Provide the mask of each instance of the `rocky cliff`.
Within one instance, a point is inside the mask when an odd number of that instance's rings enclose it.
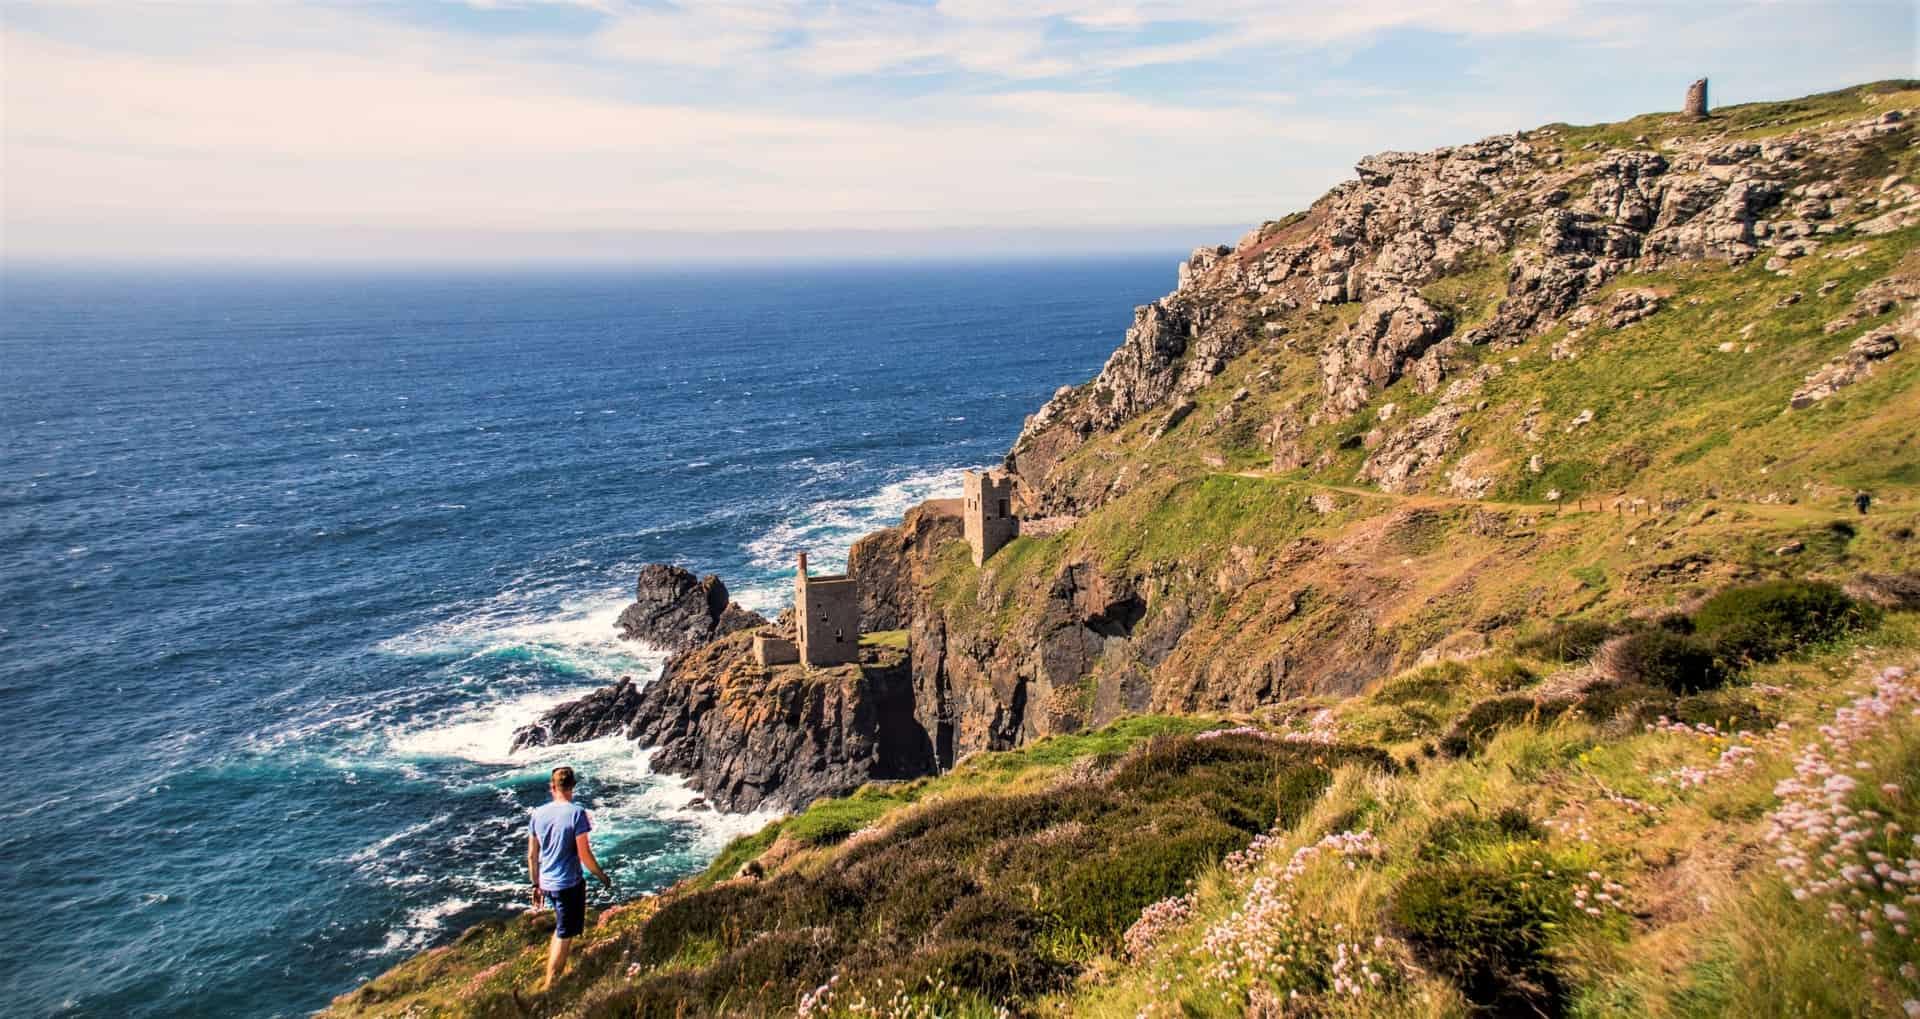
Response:
[[[1023,535],[978,568],[968,561],[954,502],[929,503],[853,546],[848,570],[861,581],[863,630],[909,630],[905,670],[802,689],[797,677],[752,679],[714,639],[741,624],[717,580],[672,576],[644,584],[631,629],[695,650],[644,691],[614,688],[546,725],[554,734],[603,734],[620,718],[639,740],[677,747],[656,757],[731,804],[787,802],[867,776],[903,774],[1142,712],[1244,711],[1354,693],[1392,671],[1431,657],[1467,655],[1539,617],[1680,603],[1717,583],[1786,570],[1777,548],[1809,549],[1793,569],[1840,569],[1854,552],[1793,505],[1847,507],[1859,488],[1900,489],[1920,446],[1911,348],[1920,322],[1920,188],[1913,183],[1912,92],[1890,85],[1689,120],[1657,115],[1597,128],[1553,125],[1436,151],[1372,155],[1310,209],[1260,225],[1234,245],[1198,249],[1179,269],[1176,289],[1145,307],[1094,380],[1062,388],[1027,420],[1005,461],[1015,475]],[[1870,541],[1905,542],[1892,522]]]
[[[693,787],[721,810],[796,809],[820,797],[844,794],[870,781],[910,778],[933,771],[932,747],[926,733],[915,723],[914,692],[904,653],[888,648],[864,648],[861,663],[827,669],[760,665],[753,659],[749,633],[732,633],[673,656],[657,679],[642,688],[630,678],[558,707],[515,733],[513,747],[573,742],[621,734],[654,751],[651,766],[662,772],[685,776]]]
[[[942,772],[814,805],[733,842],[701,876],[601,914],[576,944],[581,970],[539,995],[547,929],[537,917],[476,928],[336,1001],[336,1014],[941,1015],[1768,1015],[1789,1001],[1809,1015],[1891,1015],[1920,1010],[1906,840],[1920,825],[1912,790],[1919,707],[1920,507],[1920,155],[1909,120],[1920,82],[1887,82],[1799,100],[1585,127],[1557,125],[1430,153],[1372,156],[1318,204],[1188,259],[1172,293],[1146,307],[1095,380],[1062,389],[1030,419],[1007,459],[1019,485],[1020,535],[976,567],[947,503],[926,505],[854,547],[868,659],[842,669],[758,668],[740,632],[679,652],[651,685],[615,685],[549,715],[536,739],[628,732],[725,807],[788,806],[874,780]]]

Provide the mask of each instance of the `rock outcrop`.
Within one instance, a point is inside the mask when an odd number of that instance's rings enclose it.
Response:
[[[1804,384],[1792,394],[1788,405],[1793,409],[1804,409],[1832,396],[1841,388],[1852,385],[1871,374],[1875,365],[1899,351],[1900,343],[1891,330],[1869,331],[1852,342],[1847,351],[1807,377]]]
[[[862,632],[903,629],[908,626],[914,592],[926,585],[932,552],[948,542],[964,538],[958,498],[926,501],[908,510],[900,525],[871,532],[853,544],[848,557],[848,573],[859,582]]]
[[[1177,289],[1136,312],[1134,324],[1098,376],[1083,386],[1064,387],[1028,420],[1006,463],[1019,476],[1031,514],[1082,513],[1127,490],[1127,480],[1063,470],[1090,437],[1191,397],[1236,356],[1266,344],[1292,345],[1298,332],[1281,319],[1303,310],[1364,301],[1361,320],[1329,336],[1321,352],[1323,402],[1299,410],[1307,418],[1347,415],[1401,374],[1412,374],[1423,393],[1438,392],[1458,351],[1475,346],[1511,347],[1548,328],[1620,274],[1701,259],[1740,264],[1772,248],[1783,265],[1815,248],[1817,239],[1848,227],[1868,234],[1902,227],[1901,210],[1920,207],[1920,190],[1892,178],[1871,196],[1844,189],[1822,176],[1883,151],[1912,129],[1903,111],[1889,110],[1856,122],[1808,127],[1757,141],[1710,133],[1673,137],[1654,151],[1644,137],[1628,148],[1580,147],[1598,155],[1577,164],[1554,127],[1423,153],[1387,152],[1359,160],[1356,180],[1339,185],[1303,214],[1263,225],[1231,248],[1200,248],[1181,267]],[[1450,337],[1448,314],[1416,291],[1438,277],[1497,257],[1506,259],[1505,291],[1491,315]],[[1628,289],[1594,312],[1617,330],[1660,310],[1659,294]],[[1278,462],[1311,461],[1289,445],[1298,432],[1291,423],[1268,424]],[[1434,420],[1403,425],[1427,432],[1398,443],[1432,445]]]
[[[1324,348],[1321,355],[1322,380],[1330,413],[1345,415],[1366,404],[1371,395],[1401,377],[1411,363],[1445,335],[1451,324],[1445,314],[1414,291],[1395,291],[1367,301],[1359,319]]]
[[[932,744],[915,718],[913,685],[904,654],[870,649],[860,664],[813,670],[798,666],[760,667],[753,659],[748,634],[734,634],[674,658],[656,681],[643,689],[625,733],[656,752],[650,762],[655,770],[685,776],[690,785],[721,810],[797,809],[822,796],[843,795],[870,781],[913,778],[933,772]]]
[[[683,568],[665,564],[651,564],[642,568],[637,585],[636,600],[621,613],[616,624],[626,639],[637,640],[671,652],[689,649],[730,633],[766,625],[766,619],[730,601],[726,585],[714,574],[699,578]]]
[[[639,710],[641,689],[630,676],[624,676],[616,683],[555,707],[535,721],[516,730],[511,740],[510,753],[531,747],[582,742],[622,733]]]

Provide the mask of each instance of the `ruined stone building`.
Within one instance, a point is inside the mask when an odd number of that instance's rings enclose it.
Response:
[[[965,471],[963,483],[963,528],[975,566],[981,565],[998,550],[1018,534],[1018,522],[1012,511],[1014,479],[1006,471],[997,469],[984,472]]]
[[[1708,79],[1702,78],[1691,83],[1686,92],[1682,113],[1685,118],[1697,120],[1704,119],[1708,116]]]
[[[795,580],[795,612],[796,640],[799,659],[809,666],[830,666],[856,662],[859,657],[859,631],[860,611],[857,581],[845,574],[809,576],[806,553],[799,553]]]
[[[800,660],[798,649],[794,642],[775,633],[761,632],[754,635],[752,648],[755,661],[763,667],[769,666],[795,664]]]

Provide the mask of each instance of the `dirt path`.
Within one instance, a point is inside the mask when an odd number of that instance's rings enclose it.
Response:
[[[1581,497],[1557,502],[1510,502],[1424,494],[1403,494],[1362,487],[1331,484],[1303,479],[1280,477],[1268,472],[1249,470],[1232,472],[1228,475],[1345,494],[1361,498],[1389,500],[1416,507],[1471,507],[1562,516],[1584,514],[1649,517],[1660,514],[1656,503],[1641,496],[1625,493]],[[1717,498],[1699,500],[1694,504],[1732,510],[1785,523],[1814,523],[1833,518],[1837,514],[1853,515],[1852,509],[1792,504],[1762,503]]]

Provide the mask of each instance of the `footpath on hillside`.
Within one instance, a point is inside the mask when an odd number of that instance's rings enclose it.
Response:
[[[1581,496],[1557,501],[1515,502],[1421,493],[1396,493],[1368,487],[1340,485],[1286,476],[1267,471],[1247,470],[1232,472],[1216,472],[1221,476],[1240,477],[1371,499],[1388,500],[1415,507],[1470,507],[1561,516],[1585,513],[1624,516],[1649,516],[1677,510],[1671,497],[1654,499],[1629,493]],[[1682,504],[1724,507],[1785,523],[1813,522],[1844,510],[1840,508],[1792,503],[1767,503],[1718,497],[1686,498]]]

